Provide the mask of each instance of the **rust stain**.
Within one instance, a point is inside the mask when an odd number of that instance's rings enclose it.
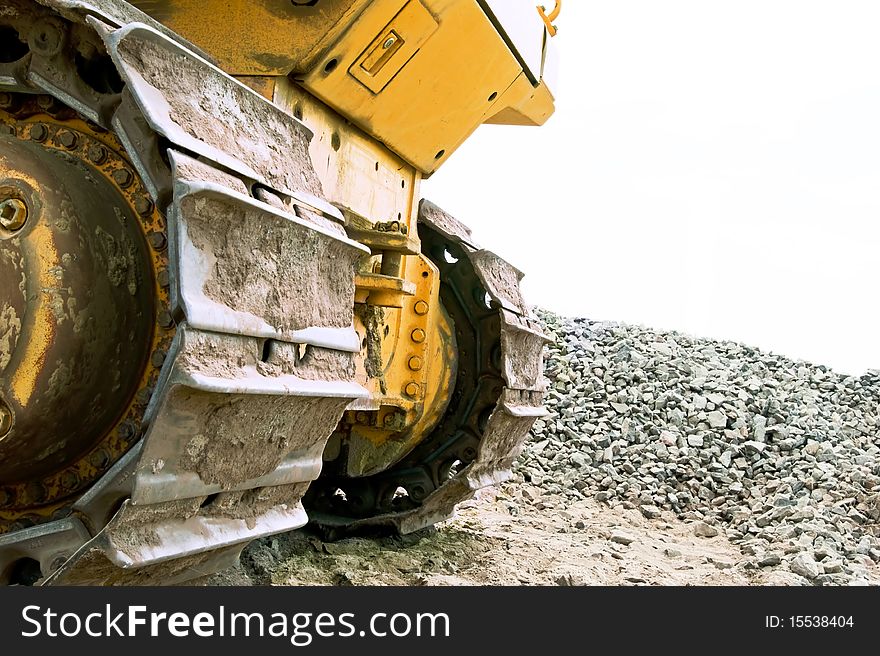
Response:
[[[24,355],[12,378],[11,386],[13,395],[22,407],[26,407],[35,390],[38,376],[45,363],[46,354],[52,341],[54,328],[51,293],[58,282],[52,268],[60,266],[60,258],[51,229],[44,225],[38,225],[31,232],[28,239],[33,245],[36,257],[36,269],[39,291],[33,306],[33,317]]]

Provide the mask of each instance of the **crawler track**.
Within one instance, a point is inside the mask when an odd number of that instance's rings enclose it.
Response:
[[[346,479],[328,467],[322,474],[322,450],[349,403],[368,394],[355,380],[355,360],[361,347],[353,326],[355,271],[367,248],[346,237],[341,213],[325,199],[308,155],[309,129],[218,69],[166,29],[126,3],[114,1],[14,0],[1,20],[8,37],[14,31],[21,49],[8,48],[0,60],[0,144],[26,139],[63,151],[65,120],[85,126],[73,157],[93,175],[99,165],[89,159],[86,137],[107,146],[120,176],[106,175],[140,191],[131,203],[149,215],[140,235],[158,254],[143,269],[153,293],[153,345],[141,386],[122,419],[112,426],[114,448],[69,489],[53,487],[51,502],[33,497],[33,481],[0,481],[0,578],[10,582],[60,584],[168,584],[204,575],[230,564],[250,539],[301,527],[309,517],[339,532],[380,525],[408,533],[445,518],[476,489],[505,479],[534,418],[542,414],[541,352],[544,340],[519,294],[519,272],[472,242],[468,230],[430,203],[422,203],[419,231],[425,251],[441,270],[441,300],[454,321],[459,346],[460,368],[446,415],[430,436],[392,469],[363,479]],[[35,102],[52,108],[52,113],[20,113]],[[45,140],[30,137],[36,121],[48,128]]]

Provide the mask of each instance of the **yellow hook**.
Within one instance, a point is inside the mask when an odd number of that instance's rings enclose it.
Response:
[[[558,17],[561,11],[562,0],[555,0],[555,6],[548,16],[546,9],[542,6],[537,7],[538,12],[546,25],[549,33],[551,37],[556,36],[558,29],[553,23]]]

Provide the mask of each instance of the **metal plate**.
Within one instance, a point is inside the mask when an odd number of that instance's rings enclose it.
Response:
[[[9,569],[24,557],[39,561],[43,573],[49,571],[60,561],[62,562],[89,540],[90,535],[81,522],[74,518],[65,518],[5,535],[0,535],[0,583],[5,583],[9,575]]]
[[[213,494],[221,491],[240,490],[312,481],[320,474],[324,446],[351,400],[367,396],[367,390],[343,377],[354,369],[350,353],[311,351],[314,364],[304,363],[308,354],[297,362],[298,346],[278,344],[275,349],[291,351],[289,358],[278,352],[268,363],[261,360],[259,340],[229,335],[203,333],[184,324],[179,327],[169,361],[174,363],[164,371],[161,392],[152,411],[131,498],[134,504],[149,504]],[[327,367],[322,380],[316,378],[322,365]]]
[[[282,211],[211,182],[177,181],[169,223],[173,267],[175,271],[173,293],[191,326],[204,330],[249,335],[357,352],[360,344],[353,326],[354,277],[357,261],[370,251],[366,247]]]
[[[340,211],[321,198],[322,188],[308,156],[308,143],[313,134],[303,123],[285,113],[261,96],[194,53],[183,48],[154,29],[135,23],[103,35],[106,45],[150,127],[176,145],[250,179],[274,189],[339,221],[343,220]],[[234,155],[228,147],[231,142],[236,146]]]

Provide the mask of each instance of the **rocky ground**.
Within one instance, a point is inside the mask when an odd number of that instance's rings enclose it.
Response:
[[[612,584],[762,584],[833,585],[880,584],[880,371],[854,378],[731,342],[719,342],[632,326],[566,318],[539,312],[552,341],[546,354],[549,417],[538,421],[515,468],[516,482],[484,493],[462,507],[457,517],[428,532],[404,538],[356,538],[328,544],[305,531],[257,542],[246,550],[241,568],[221,574],[210,582],[242,584]]]

